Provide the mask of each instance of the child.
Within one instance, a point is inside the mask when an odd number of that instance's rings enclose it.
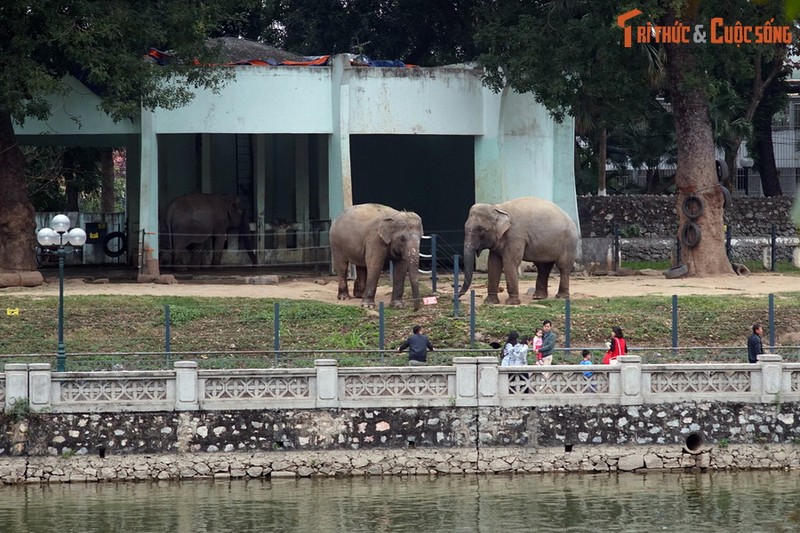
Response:
[[[543,328],[538,328],[535,333],[535,336],[531,337],[530,343],[531,349],[534,354],[537,354],[542,345],[543,339]],[[539,359],[537,359],[536,364],[538,365],[542,365],[542,361]]]
[[[583,377],[587,380],[588,390],[590,392],[595,392],[595,386],[591,379],[594,373],[590,371],[585,371],[587,372],[583,372]],[[591,356],[591,352],[587,349],[583,349],[582,354],[583,360],[579,363],[582,365],[592,365]]]

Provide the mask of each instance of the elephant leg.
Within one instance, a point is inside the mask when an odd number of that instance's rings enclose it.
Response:
[[[381,267],[374,267],[368,268],[360,267],[366,269],[366,281],[364,289],[362,301],[361,303],[362,307],[367,307],[372,308],[375,304],[375,297],[378,283],[381,272]]]
[[[488,259],[488,293],[484,303],[489,304],[500,304],[499,297],[498,298],[500,276],[502,269],[502,259],[500,256],[490,252]]]
[[[213,237],[211,241],[212,246],[211,265],[217,266],[221,264],[222,252],[225,246],[227,240],[225,235]]]
[[[555,298],[569,298],[569,288],[570,280],[571,266],[557,265],[559,270],[560,278],[558,291]]]
[[[340,300],[346,300],[350,299],[347,276],[348,274],[348,261],[342,256],[334,252],[332,255],[332,266],[338,277],[338,291],[337,298]]]
[[[503,258],[503,266],[508,293],[508,297],[506,300],[506,304],[511,305],[518,305],[521,303],[519,295],[519,266],[521,262],[521,256],[510,255]]]
[[[534,295],[533,294],[533,299],[546,299],[548,296],[548,284],[550,273],[554,265],[554,262],[536,262],[534,263],[537,268],[537,277]]]
[[[407,262],[403,260],[393,260],[393,267],[392,294],[390,306],[396,308],[403,308],[404,306],[403,298],[405,278],[408,268]]]
[[[366,284],[367,276],[367,267],[356,266],[356,279],[354,282],[354,290],[353,295],[357,298],[362,297],[364,294]]]

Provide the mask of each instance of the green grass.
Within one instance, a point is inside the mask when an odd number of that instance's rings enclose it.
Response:
[[[65,302],[65,339],[68,354],[90,353],[81,359],[88,368],[111,368],[120,363],[127,369],[168,367],[175,359],[188,358],[200,360],[202,366],[223,368],[273,365],[274,361],[274,311],[276,302],[280,308],[280,366],[313,366],[313,358],[336,357],[342,365],[375,364],[380,361],[378,312],[357,307],[306,301],[237,298],[102,296],[69,296]],[[613,325],[622,326],[632,348],[642,349],[646,362],[671,361],[741,360],[750,325],[756,321],[768,324],[768,298],[736,296],[685,296],[678,299],[678,322],[679,346],[686,347],[675,355],[670,348],[672,339],[672,297],[654,296],[576,299],[570,302],[572,354],[560,354],[561,362],[577,362],[580,347],[592,347],[597,362]],[[4,307],[19,308],[19,315],[0,313],[0,355],[25,354],[19,361],[51,360],[56,346],[57,297],[32,297],[11,293],[3,296]],[[385,308],[384,320],[386,349],[394,349],[410,334],[413,324],[422,324],[438,349],[470,349],[469,298],[460,301],[458,317],[454,317],[452,298],[440,297],[437,306],[424,306],[419,310]],[[475,319],[476,349],[488,349],[489,341],[503,342],[511,329],[529,336],[545,318],[553,321],[560,347],[564,347],[566,301],[551,299],[534,302],[525,297],[523,306],[485,306],[479,297]],[[775,298],[775,332],[778,345],[789,346],[799,344],[793,333],[800,330],[800,293],[778,293]],[[165,354],[165,306],[170,308],[170,355]],[[386,352],[382,359],[388,364],[403,364],[405,356]],[[731,346],[736,350],[691,350],[687,347]],[[795,349],[788,348],[778,352],[794,361],[800,356]],[[453,354],[436,354],[436,362],[448,362]],[[39,359],[26,354],[43,354]]]

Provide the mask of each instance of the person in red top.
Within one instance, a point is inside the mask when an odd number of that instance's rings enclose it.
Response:
[[[605,355],[603,360],[603,364],[616,364],[618,356],[626,354],[628,350],[627,345],[622,329],[617,326],[612,327],[612,336],[611,340],[608,344],[608,350]]]

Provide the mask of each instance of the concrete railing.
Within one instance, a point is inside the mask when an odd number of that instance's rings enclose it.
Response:
[[[319,408],[434,407],[441,406],[472,407],[507,407],[561,405],[638,405],[698,401],[767,403],[800,401],[800,363],[783,363],[779,355],[762,355],[758,364],[667,364],[643,365],[639,356],[621,356],[618,365],[576,365],[499,367],[495,357],[455,357],[451,366],[355,368],[339,368],[334,359],[319,359],[311,369],[264,369],[200,370],[195,361],[178,361],[170,371],[69,372],[56,374],[48,363],[6,364],[4,373],[0,373],[0,402],[7,411],[18,409],[22,401],[32,411],[60,413],[81,412],[129,412]]]

